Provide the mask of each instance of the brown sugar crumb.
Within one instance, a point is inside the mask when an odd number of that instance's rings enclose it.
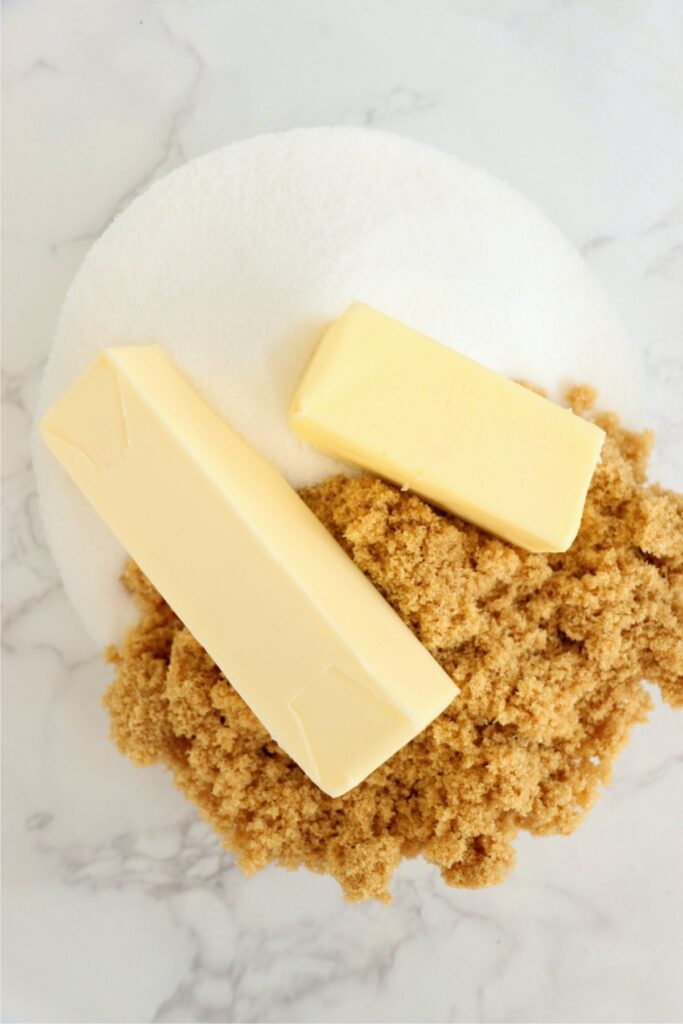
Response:
[[[272,862],[334,875],[349,900],[390,899],[388,885],[400,859],[420,854],[438,867],[449,886],[481,887],[501,882],[514,865],[513,841],[520,828],[535,834],[568,833],[575,829],[610,778],[614,761],[634,725],[645,720],[652,703],[640,679],[655,681],[670,705],[683,707],[683,497],[643,483],[652,437],[624,431],[611,413],[594,417],[608,434],[590,491],[579,536],[567,554],[527,554],[376,479],[335,477],[303,493],[305,501],[460,687],[461,694],[435,722],[349,794],[334,800],[321,792],[274,742],[207,655],[136,567],[129,563],[124,580],[140,605],[141,619],[118,651],[108,652],[118,674],[105,697],[116,745],[137,764],[164,763],[248,875]],[[591,389],[574,389],[567,401],[580,412],[595,401]]]
[[[567,389],[565,396],[567,403],[574,413],[581,415],[587,413],[592,410],[597,399],[597,389],[585,384],[573,386]]]

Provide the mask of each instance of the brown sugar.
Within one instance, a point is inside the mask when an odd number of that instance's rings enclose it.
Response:
[[[590,490],[578,539],[567,553],[543,555],[525,553],[376,479],[335,477],[303,493],[304,500],[460,687],[462,693],[434,723],[353,791],[335,800],[322,793],[272,740],[211,660],[132,562],[124,581],[139,603],[142,618],[119,649],[108,652],[117,676],[105,697],[116,745],[137,764],[164,763],[248,875],[272,862],[334,875],[350,900],[389,899],[389,882],[401,858],[419,855],[438,866],[449,886],[481,887],[501,882],[515,864],[513,841],[518,831],[567,834],[575,829],[610,778],[615,759],[635,724],[645,720],[652,704],[641,679],[657,683],[670,705],[683,707],[683,497],[644,482],[651,435],[625,432],[611,413],[593,417],[608,435]],[[567,397],[577,413],[586,413],[595,398],[591,388],[574,388]]]

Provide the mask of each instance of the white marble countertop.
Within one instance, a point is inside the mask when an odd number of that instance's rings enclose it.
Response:
[[[428,141],[484,166],[534,198],[583,251],[645,355],[649,421],[659,432],[654,472],[667,485],[683,485],[683,7],[679,0],[127,0],[15,0],[4,7],[5,216],[3,417],[4,671],[4,1020],[24,1021],[677,1021],[683,1016],[683,739],[683,720],[660,705],[619,760],[613,785],[574,837],[518,841],[519,865],[503,887],[477,892],[448,890],[422,862],[405,864],[396,877],[394,906],[346,906],[331,879],[270,869],[247,881],[160,770],[136,770],[111,747],[99,698],[110,674],[67,602],[41,535],[29,451],[31,411],[61,299],[82,256],[118,210],[155,178],[195,154],[265,130],[320,123],[373,124]]]

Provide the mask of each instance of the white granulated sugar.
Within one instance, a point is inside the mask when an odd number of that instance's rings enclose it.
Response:
[[[274,462],[295,486],[313,483],[344,467],[297,440],[287,425],[287,410],[300,376],[324,326],[355,300],[362,300],[503,373],[532,380],[556,394],[565,382],[589,382],[600,388],[602,405],[638,419],[638,359],[624,338],[599,286],[575,251],[534,205],[491,176],[435,149],[389,134],[354,128],[316,128],[250,139],[196,159],[154,185],[119,217],[92,248],[67,295],[45,376],[39,411],[43,412],[105,346],[156,343],[163,346],[204,395],[248,441]],[[133,613],[119,580],[125,554],[52,457],[37,444],[36,459],[41,503],[48,537],[71,599],[99,644],[118,639]]]

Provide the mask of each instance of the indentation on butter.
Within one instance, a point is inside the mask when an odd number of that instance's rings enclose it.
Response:
[[[356,752],[375,750],[378,736],[389,735],[396,738],[396,750],[400,744],[400,737],[405,735],[405,743],[415,734],[415,723],[400,709],[376,694],[374,687],[331,664],[318,678],[289,701],[289,706],[299,728],[303,745],[310,762],[310,773],[313,778],[325,778],[329,781],[339,770],[339,765],[349,765],[350,746]],[[364,775],[362,767],[357,768],[358,779],[349,779],[346,775],[338,780],[338,788],[362,779]]]
[[[129,424],[124,397],[124,390],[119,370],[117,367],[114,371],[116,379],[116,389],[118,400],[120,420],[120,424],[123,430],[124,442],[124,449],[130,448],[130,435]]]
[[[123,392],[125,387],[118,369],[107,354],[103,353],[75,383],[62,401],[49,411],[42,424],[42,436],[50,447],[61,446],[87,463],[90,469],[96,472],[101,471],[115,464],[131,443],[128,420]],[[53,411],[60,428],[56,430],[51,424]],[[77,394],[81,401],[73,401]]]
[[[79,444],[65,437],[59,432],[52,429],[45,425],[42,430],[42,436],[50,448],[54,449],[56,445],[61,446],[66,448],[85,461],[93,471],[97,471],[98,465]]]

